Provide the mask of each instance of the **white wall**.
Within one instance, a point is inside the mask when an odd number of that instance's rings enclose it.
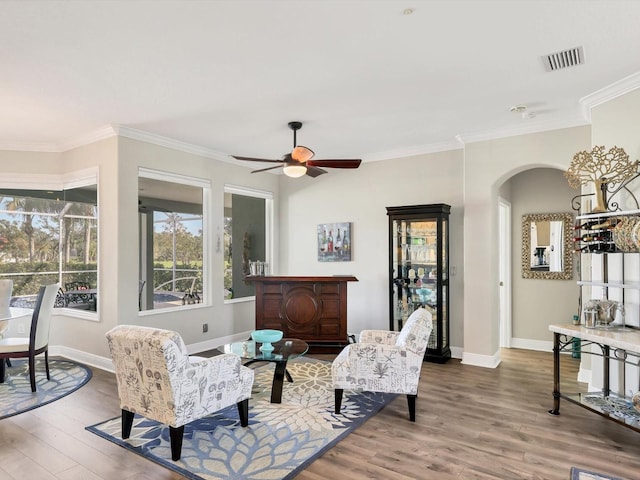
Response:
[[[119,309],[118,314],[118,323],[132,323],[178,330],[187,344],[193,344],[252,330],[255,326],[255,303],[251,301],[225,304],[223,298],[223,250],[216,251],[217,235],[223,234],[224,202],[224,185],[229,184],[273,192],[277,216],[278,192],[278,177],[270,174],[252,175],[249,169],[168,148],[126,138],[120,138],[118,166],[119,188],[118,198],[120,214],[118,219],[119,231],[117,241],[121,248],[118,258],[119,275],[111,280],[120,282],[118,288]],[[212,185],[211,198],[210,231],[212,235],[209,247],[212,288],[212,303],[208,306],[199,305],[188,309],[168,312],[150,311],[138,314],[138,231],[131,225],[137,225],[137,175],[139,167],[164,171],[210,180]],[[202,323],[208,323],[209,333],[202,333]]]
[[[499,336],[498,249],[498,194],[500,186],[513,175],[530,168],[547,167],[566,170],[575,152],[590,148],[590,128],[585,126],[467,144],[465,148],[464,177],[464,252],[465,264],[464,281],[465,285],[464,308],[465,313],[464,328],[464,347],[463,362],[492,367],[499,363]]]
[[[210,264],[213,296],[211,306],[200,305],[173,312],[138,312],[138,189],[137,182],[138,168],[142,167],[211,180],[212,185],[211,206],[211,245],[215,245],[215,235],[223,233],[223,220],[224,184],[233,184],[273,192],[277,211],[278,177],[274,175],[251,175],[249,169],[204,157],[127,138],[116,136],[60,154],[33,153],[0,151],[0,171],[4,172],[0,185],[13,189],[11,173],[18,175],[27,174],[37,183],[46,181],[46,175],[57,175],[91,167],[99,167],[99,280],[98,322],[59,314],[55,315],[49,344],[63,347],[62,353],[99,365],[101,360],[109,357],[104,333],[117,324],[140,324],[172,329],[181,333],[187,345],[204,345],[213,340],[252,330],[255,324],[255,305],[253,301],[225,304],[223,300],[223,253],[211,249]],[[202,333],[202,323],[209,323],[209,333]]]
[[[579,192],[571,188],[561,170],[544,168],[536,168],[519,173],[510,179],[512,210],[512,309],[512,347],[538,349],[551,352],[552,346],[551,334],[548,329],[548,324],[571,323],[573,315],[578,314],[577,289],[576,285],[577,277],[575,263],[573,266],[574,278],[570,280],[531,279],[522,277],[522,216],[526,214],[540,214],[570,212],[573,216],[571,200]]]
[[[389,283],[388,220],[385,207],[420,204],[443,203],[451,205],[450,241],[451,257],[451,345],[462,347],[463,292],[462,277],[463,266],[462,245],[463,192],[462,187],[463,154],[462,149],[414,157],[362,164],[358,170],[329,169],[329,173],[316,178],[292,179],[282,176],[280,187],[280,273],[295,275],[316,275],[353,274],[360,280],[348,284],[348,332],[358,332],[366,328],[389,329]],[[352,262],[317,262],[316,228],[319,223],[352,222]]]
[[[0,171],[24,173],[54,173],[97,165],[100,169],[101,294],[106,298],[100,304],[100,320],[98,324],[76,319],[64,319],[53,340],[74,349],[108,357],[103,333],[116,323],[137,323],[177,329],[191,345],[253,329],[254,323],[254,302],[228,305],[214,294],[213,306],[141,316],[137,310],[137,171],[139,166],[210,179],[212,183],[212,232],[222,231],[223,189],[225,182],[274,192],[277,223],[274,274],[355,274],[361,281],[349,285],[349,331],[357,332],[364,328],[388,328],[388,220],[385,207],[416,204],[447,203],[452,206],[451,227],[451,345],[464,350],[464,363],[493,366],[499,362],[497,193],[507,179],[520,172],[534,167],[567,168],[575,152],[591,148],[590,127],[586,126],[469,144],[464,149],[364,164],[357,170],[334,170],[317,178],[292,179],[269,174],[251,175],[248,169],[203,157],[122,137],[109,139],[62,154],[0,152]],[[316,227],[318,223],[353,222],[353,261],[342,263],[319,263],[316,258]],[[222,290],[222,253],[212,254],[213,292]],[[619,133],[630,140],[634,133],[630,126]],[[602,117],[617,115],[604,107],[597,113]],[[629,109],[639,111],[637,98],[633,97]],[[603,127],[598,135],[610,135],[615,129]],[[640,148],[636,139],[630,152],[637,155]],[[209,322],[209,334],[203,334],[201,326]],[[627,125],[637,125],[626,114]]]

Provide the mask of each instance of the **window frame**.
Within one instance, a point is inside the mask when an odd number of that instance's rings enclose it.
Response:
[[[227,193],[232,194],[265,199],[265,261],[269,263],[270,274],[274,274],[274,204],[274,197],[273,193],[269,191],[229,184],[224,184],[223,195]],[[251,301],[255,301],[255,295],[229,299],[224,298],[224,304],[231,304]],[[224,200],[223,203],[223,213],[222,224],[224,224]],[[223,260],[223,278],[224,276],[224,258]]]
[[[100,214],[100,202],[99,171],[98,167],[90,167],[62,174],[34,174],[20,173],[3,175],[0,181],[0,188],[5,189],[44,190],[63,191],[92,185],[96,185],[96,219],[98,231],[97,237],[96,288],[99,298],[100,292],[100,267],[101,252],[100,231],[101,227]],[[61,315],[100,323],[100,308],[96,311],[81,310],[72,308],[60,307],[53,310],[53,315]]]
[[[202,189],[202,230],[203,234],[202,277],[202,283],[203,287],[201,303],[168,307],[159,309],[139,310],[137,315],[140,317],[207,307],[210,307],[213,303],[212,291],[213,291],[211,270],[210,265],[210,254],[212,246],[212,236],[210,231],[211,219],[210,214],[212,210],[211,205],[211,194],[212,182],[208,179],[143,167],[138,167],[138,178],[142,177],[148,179],[174,183],[197,187]],[[140,262],[140,249],[138,249],[138,257]]]

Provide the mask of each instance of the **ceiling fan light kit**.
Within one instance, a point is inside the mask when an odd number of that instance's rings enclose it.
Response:
[[[307,172],[307,167],[303,165],[284,165],[283,170],[284,174],[292,178],[298,178],[304,176]]]
[[[294,135],[292,152],[285,154],[281,160],[277,160],[237,156],[234,155],[233,158],[245,161],[255,161],[273,163],[281,164],[280,165],[252,171],[251,173],[261,172],[271,170],[282,167],[284,174],[290,177],[295,178],[301,177],[307,175],[314,178],[327,172],[320,167],[332,168],[353,169],[358,168],[362,159],[335,159],[311,160],[314,155],[313,150],[301,145],[297,145],[296,132],[302,127],[302,123],[297,121],[287,123]]]

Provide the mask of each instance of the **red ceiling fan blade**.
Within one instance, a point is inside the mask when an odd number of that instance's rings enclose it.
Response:
[[[249,157],[235,156],[231,156],[234,158],[239,160],[248,161],[257,161],[261,162],[278,163],[285,163],[285,160],[276,160],[257,158]]]
[[[323,159],[319,160],[311,160],[307,161],[307,165],[310,166],[332,168],[354,169],[359,167],[361,163],[361,159]]]
[[[282,166],[271,166],[273,167],[269,167],[257,170],[252,171],[251,173],[257,173],[271,170],[279,168],[282,168]]]
[[[320,175],[327,173],[326,171],[320,168],[309,166],[307,162],[307,168],[306,175],[310,176],[310,177],[314,178]]]

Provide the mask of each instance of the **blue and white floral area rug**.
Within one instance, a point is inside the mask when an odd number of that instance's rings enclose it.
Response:
[[[605,475],[575,467],[571,467],[571,480],[625,480],[621,478]]]
[[[240,425],[236,406],[232,406],[205,418],[186,425],[181,458],[178,462],[171,461],[169,428],[136,415],[131,436],[126,442],[121,439],[121,421],[118,417],[86,429],[191,479],[204,480],[220,479],[269,480],[290,479],[391,401],[396,395],[370,393],[352,394],[345,391],[341,414],[334,415],[334,391],[331,385],[331,363],[309,358],[300,358],[289,362],[287,368],[294,380],[294,384],[285,381],[281,405],[269,403],[274,364],[263,365],[255,369],[254,389],[249,404],[249,425],[245,429]]]
[[[0,385],[0,419],[16,415],[55,401],[77,390],[90,380],[92,373],[88,367],[71,361],[50,359],[49,363],[51,380],[47,380],[45,370],[44,359],[36,359],[36,392],[31,391],[28,369],[28,363],[26,359],[11,359],[12,367],[6,367],[5,374],[5,382]]]

